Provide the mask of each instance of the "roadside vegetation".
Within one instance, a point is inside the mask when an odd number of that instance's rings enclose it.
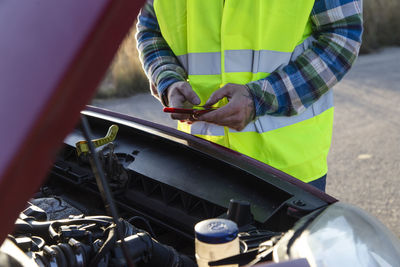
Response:
[[[361,48],[361,53],[370,53],[386,46],[400,46],[400,0],[364,0],[364,25],[363,44]]]
[[[136,44],[134,36],[135,32],[135,26],[133,26],[116,55],[112,64],[108,70],[103,81],[99,87],[96,98],[127,97],[139,93],[149,92],[149,86],[148,81],[141,67],[136,48]],[[364,25],[363,44],[361,48],[361,53],[371,53],[378,50],[383,47],[388,46],[400,46],[400,0],[364,0]]]
[[[137,50],[135,36],[136,27],[133,26],[120,47],[113,61],[97,91],[96,98],[126,97],[140,93],[149,92],[149,85],[148,80],[142,69]]]

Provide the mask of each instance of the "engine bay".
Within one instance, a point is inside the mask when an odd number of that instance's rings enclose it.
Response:
[[[65,139],[65,144],[56,159],[46,182],[31,200],[16,222],[15,230],[7,239],[25,253],[30,260],[40,266],[127,266],[130,260],[136,266],[196,266],[194,239],[194,227],[196,223],[211,218],[226,218],[236,222],[239,228],[240,250],[242,256],[235,260],[247,264],[264,250],[273,246],[285,232],[292,228],[295,222],[309,213],[327,205],[324,201],[276,178],[272,174],[264,173],[262,180],[257,174],[257,168],[249,169],[234,165],[222,156],[217,159],[202,151],[182,143],[174,136],[166,138],[165,133],[154,133],[154,129],[134,128],[126,122],[117,121],[120,130],[117,139],[98,148],[97,154],[120,219],[115,223],[104,200],[102,189],[95,178],[96,172],[90,165],[91,153],[77,153],[76,143],[84,139],[82,131],[79,127]],[[113,121],[108,121],[103,117],[89,116],[94,137],[102,137]],[[273,259],[267,252],[259,261],[267,261]]]

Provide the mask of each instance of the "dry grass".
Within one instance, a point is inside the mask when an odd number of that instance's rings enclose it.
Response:
[[[98,91],[96,98],[124,97],[144,92],[149,92],[149,88],[148,81],[141,67],[136,48],[136,44],[134,36],[135,30],[134,25],[122,44]],[[361,48],[361,53],[370,53],[384,46],[400,46],[400,0],[364,0],[364,25],[363,44]]]
[[[115,57],[102,82],[99,87],[96,98],[125,97],[133,95],[142,92],[149,92],[149,85],[148,80],[143,71],[141,65],[136,47],[136,41],[134,36],[136,27],[133,26],[120,47],[118,52]]]
[[[362,53],[368,53],[385,46],[400,46],[400,0],[364,0],[364,25],[363,44],[361,50]]]

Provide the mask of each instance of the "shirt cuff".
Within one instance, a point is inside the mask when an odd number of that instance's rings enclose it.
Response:
[[[264,83],[269,83],[269,81],[265,79],[262,80],[254,81],[246,84],[253,99],[255,111],[255,116],[258,117],[272,112],[276,108],[277,102],[275,95],[266,91],[262,90]]]

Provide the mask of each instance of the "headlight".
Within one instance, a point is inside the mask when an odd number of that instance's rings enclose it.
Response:
[[[299,221],[294,228],[285,235],[277,245],[274,251],[274,260],[278,262],[290,259],[306,258],[311,266],[337,267],[352,266],[350,267],[359,266],[365,267],[374,266],[400,266],[400,241],[385,226],[376,219],[362,210],[351,205],[340,203],[335,203],[316,216],[312,214]]]

